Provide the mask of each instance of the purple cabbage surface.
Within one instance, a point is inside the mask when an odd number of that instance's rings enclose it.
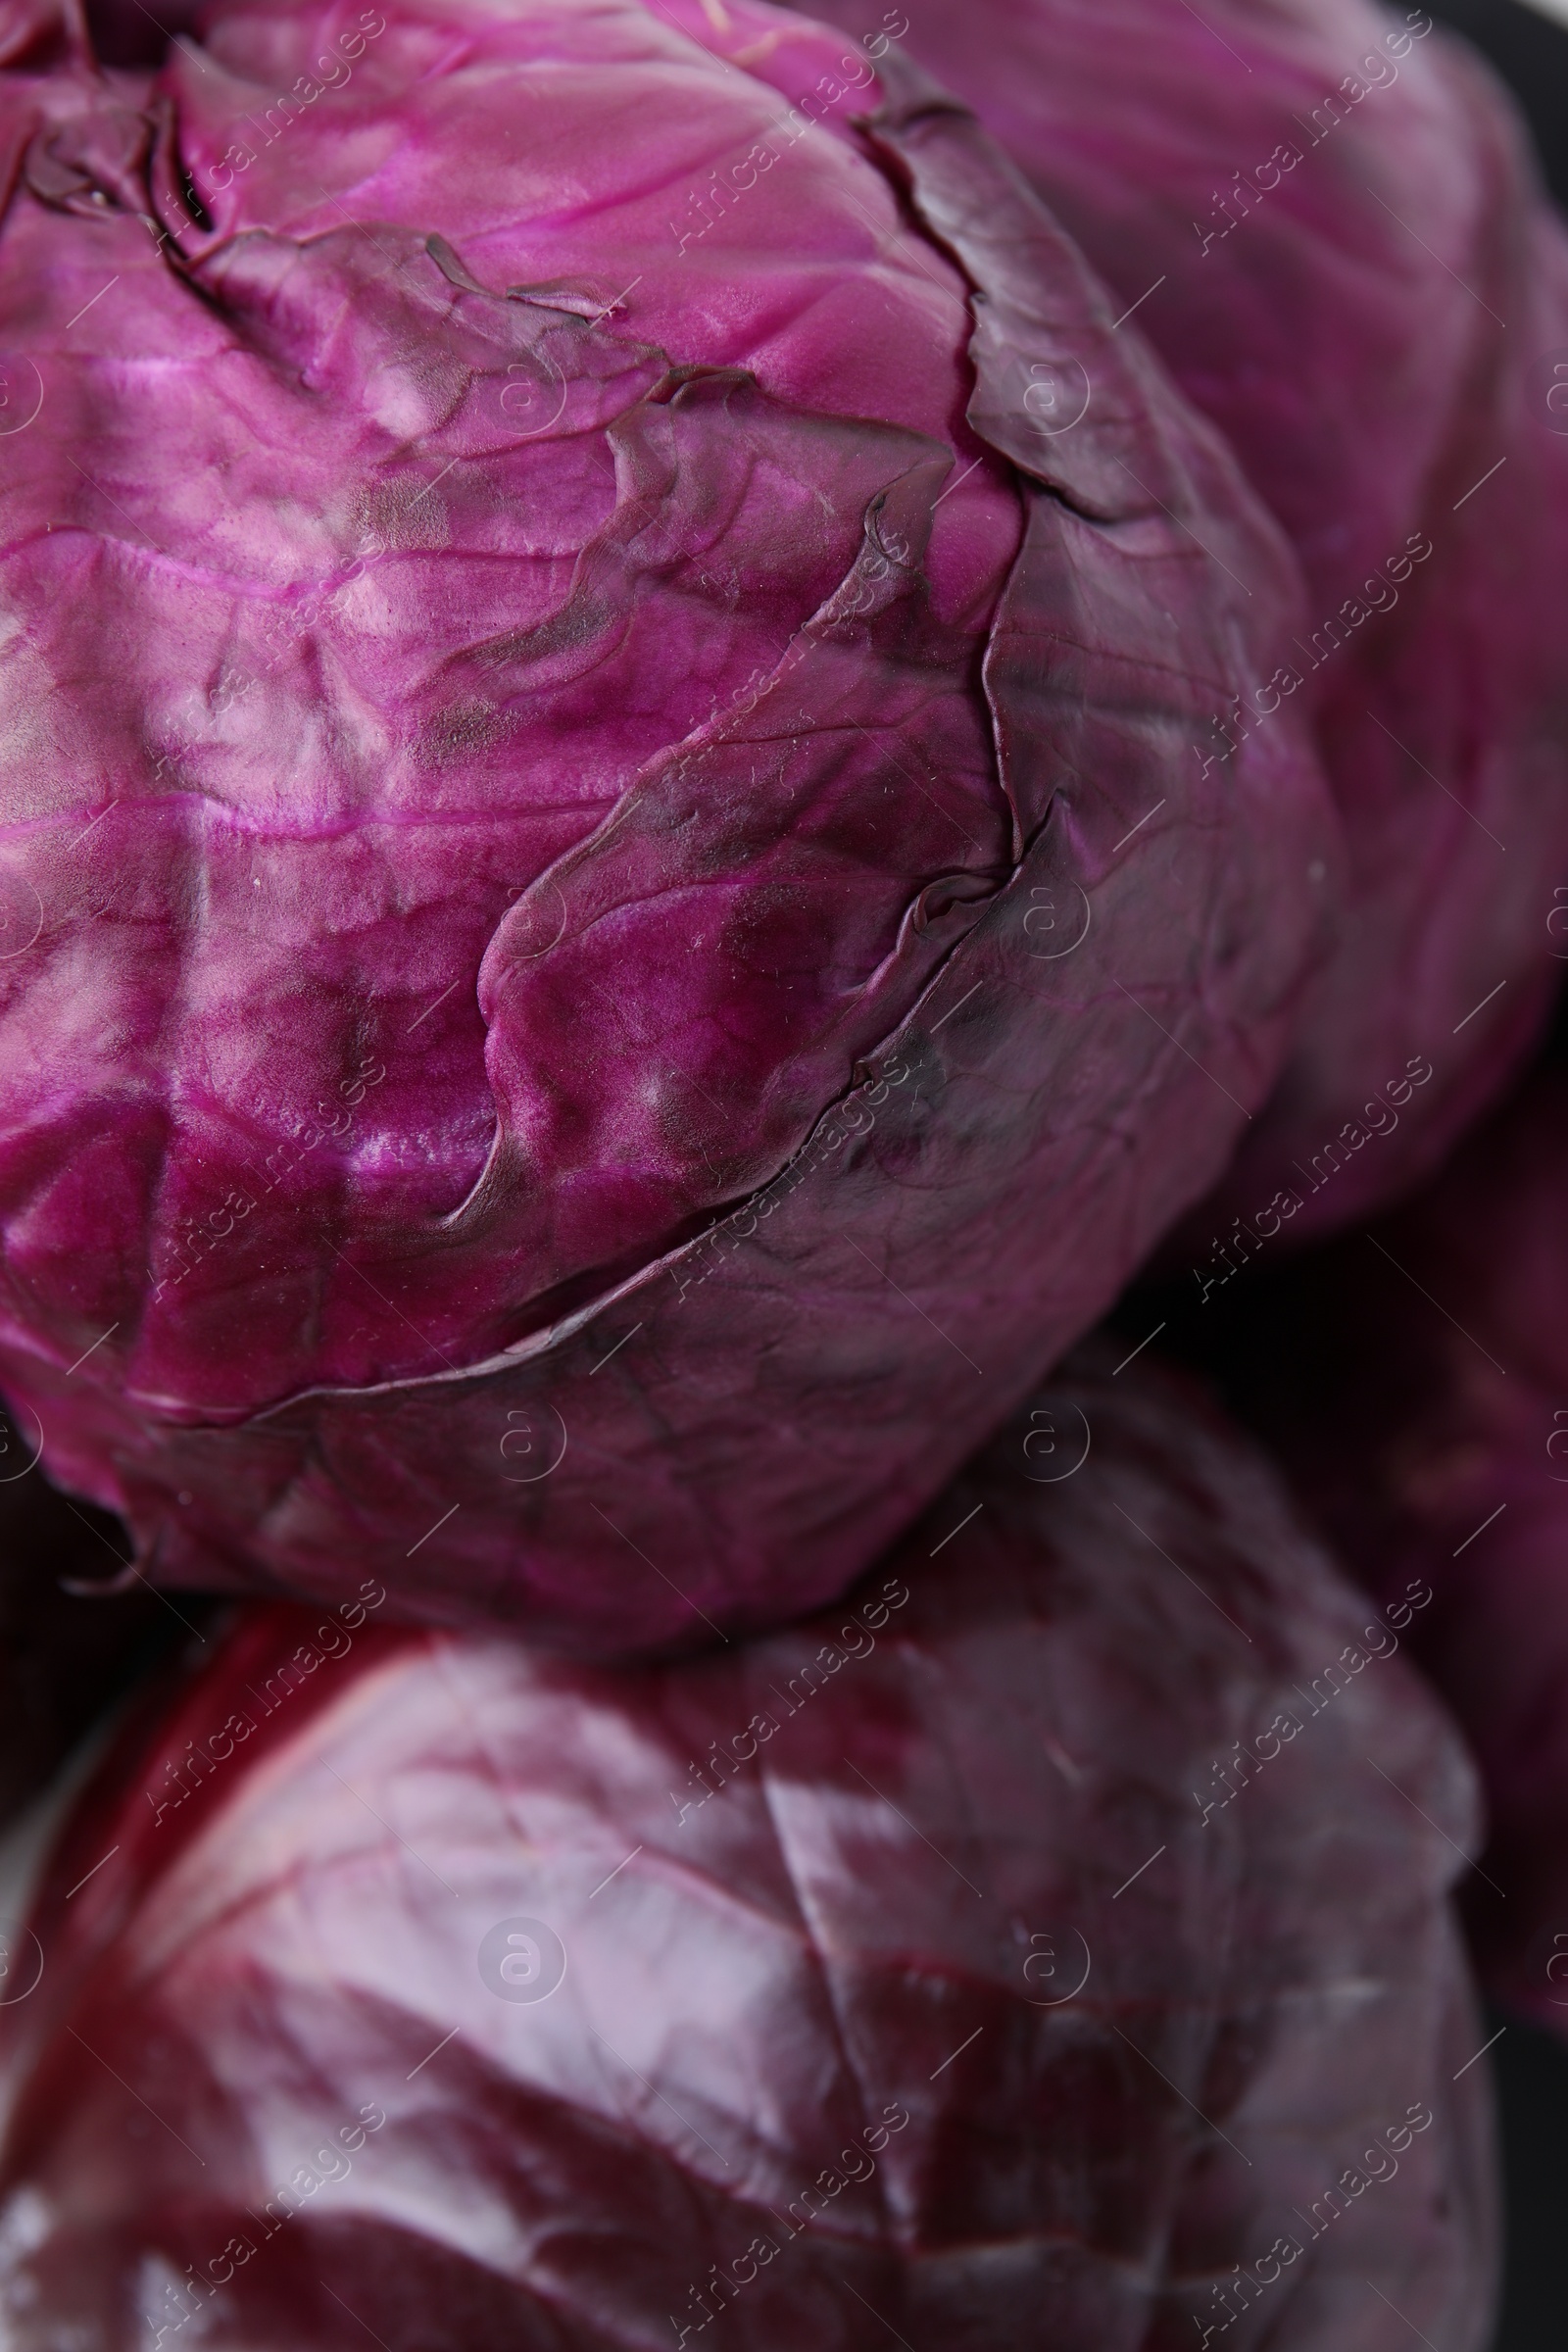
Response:
[[[1360,1220],[1433,1171],[1466,1126],[1500,1093],[1535,1038],[1560,973],[1545,954],[1542,880],[1568,858],[1568,234],[1543,193],[1518,110],[1479,58],[1422,12],[1355,0],[1222,0],[1199,10],[1163,0],[912,0],[903,46],[975,109],[1075,238],[1197,406],[1216,422],[1301,557],[1310,608],[1279,669],[1248,679],[1240,706],[1216,707],[1207,755],[1273,727],[1291,704],[1308,706],[1349,845],[1336,952],[1316,984],[1279,1090],[1185,1243],[1199,1249],[1231,1215],[1277,1211],[1298,1239]],[[1359,1149],[1386,1089],[1413,1066],[1427,1070],[1395,1138]],[[881,20],[868,0],[834,0],[822,11],[855,30]],[[1347,1138],[1353,1152],[1328,1187],[1321,1155]]]
[[[1283,659],[1306,610],[1284,537],[1061,231],[963,113],[878,93],[899,24],[855,41],[762,5],[398,0],[386,9],[212,6],[155,72],[95,66],[71,26],[36,4],[0,75],[13,464],[0,506],[8,731],[0,782],[0,1385],[42,1423],[52,1472],[129,1521],[145,1572],[173,1584],[340,1597],[372,1568],[404,1613],[607,1652],[767,1622],[842,1591],[1102,1308],[1175,1217],[1209,1187],[1281,1066],[1343,851],[1299,705],[1201,773],[1208,713]]]
[[[1462,1726],[1484,1776],[1492,1839],[1464,1897],[1479,1956],[1494,1991],[1551,2032],[1568,2034],[1568,1076],[1559,1060],[1545,1062],[1497,1116],[1474,1134],[1438,1182],[1399,1214],[1258,1286],[1244,1324],[1221,1351],[1238,1402],[1261,1426],[1348,1562],[1381,1597],[1419,1578],[1436,1599],[1411,1627],[1411,1643]]]
[[[392,2352],[586,2352],[715,2338],[761,2352],[858,2352],[885,2331],[926,2351],[1171,2352],[1216,2333],[1273,2352],[1385,2352],[1396,2311],[1439,2352],[1477,2352],[1487,2326],[1494,2232],[1483,2040],[1446,1893],[1477,1830],[1469,1765],[1399,1648],[1412,1603],[1373,1614],[1300,1528],[1263,1458],[1169,1374],[1084,1349],[839,1608],[768,1637],[669,1665],[613,1670],[454,1631],[390,1628],[374,1579],[333,1611],[240,1603],[224,1635],[120,1740],[50,1858],[28,1944],[37,1983],[0,2018],[17,2092],[0,2157],[0,2309],[13,2352],[194,2340],[219,2352],[333,2352],[365,2331]]]

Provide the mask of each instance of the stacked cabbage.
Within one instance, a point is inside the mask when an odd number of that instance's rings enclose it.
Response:
[[[1427,19],[1348,0],[1053,0],[807,14],[756,0],[220,0],[156,20],[125,0],[19,0],[0,27],[8,337],[0,395],[0,1385],[24,1457],[9,1682],[63,1694],[12,1780],[19,1798],[102,1700],[57,1574],[188,1625],[186,1653],[140,1688],[1,1940],[0,2312],[17,2352],[293,2351],[372,2336],[392,2352],[606,2352],[727,2331],[736,2344],[1148,2352],[1236,2329],[1238,2345],[1480,2352],[1496,2238],[1484,2044],[1448,1899],[1481,1836],[1464,1751],[1401,1650],[1444,1661],[1454,1579],[1402,1538],[1358,1600],[1251,1446],[1154,1361],[1158,1315],[1059,1362],[1150,1265],[1189,1265],[1200,1320],[1256,1253],[1359,1218],[1436,1167],[1537,1039],[1558,977],[1540,881],[1567,850],[1568,250],[1498,91]],[[1280,1384],[1232,1359],[1236,1400],[1281,1435]],[[1353,1504],[1306,1470],[1356,1555]]]

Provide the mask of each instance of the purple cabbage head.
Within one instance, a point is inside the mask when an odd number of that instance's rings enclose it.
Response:
[[[1438,2352],[1478,2352],[1488,2329],[1494,2221],[1483,2038],[1445,1892],[1476,1829],[1468,1764],[1388,1630],[1300,1531],[1262,1458],[1166,1377],[1116,1353],[1076,1359],[842,1605],[786,1631],[672,1665],[619,1669],[551,1658],[487,1634],[382,1628],[379,1584],[326,1611],[243,1604],[215,1647],[117,1745],[54,1850],[22,1950],[36,1982],[0,2019],[15,2102],[0,2156],[0,2301],[9,2352],[133,2352],[159,2338],[228,2352],[338,2352],[363,2331],[392,2352],[567,2352],[731,2341],[756,2352],[862,2352],[885,2334],[927,2352],[1136,2352],[1225,2332],[1279,2352],[1383,2352],[1393,2307]]]
[[[769,7],[685,0],[403,0],[360,10],[214,4],[156,68],[100,68],[46,10],[0,78],[0,122],[18,157],[0,245],[9,289],[6,430],[17,436],[0,517],[7,731],[0,774],[0,1380],[44,1425],[46,1462],[132,1526],[146,1570],[173,1582],[339,1594],[372,1567],[416,1614],[514,1619],[549,1642],[622,1648],[767,1619],[839,1591],[1106,1302],[1164,1227],[1209,1185],[1279,1067],[1340,849],[1298,702],[1223,763],[1200,756],[1209,712],[1285,658],[1304,612],[1284,539],[1062,233],[966,116],[878,92],[902,19],[855,41]]]
[[[1222,760],[1292,708],[1309,708],[1350,854],[1335,951],[1314,987],[1281,1085],[1192,1238],[1200,1244],[1230,1213],[1287,1219],[1296,1237],[1352,1222],[1410,1188],[1505,1083],[1537,1032],[1558,973],[1545,952],[1548,890],[1568,852],[1568,235],[1543,194],[1517,111],[1476,55],[1416,10],[1344,0],[1224,0],[1198,10],[1162,0],[918,0],[906,47],[979,113],[1162,356],[1191,401],[1217,423],[1299,554],[1309,612],[1276,670],[1250,676],[1237,703],[1216,704],[1205,753]],[[833,0],[825,12],[852,28],[876,21],[869,0]],[[1397,1115],[1387,1098],[1413,1071],[1423,1072]]]

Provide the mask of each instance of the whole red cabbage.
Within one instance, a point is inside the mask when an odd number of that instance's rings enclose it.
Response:
[[[486,1636],[379,1629],[379,1586],[326,1615],[248,1605],[156,1719],[124,1738],[52,1856],[28,1949],[43,1970],[28,1998],[0,2013],[20,2085],[0,2162],[0,2304],[12,2352],[191,2341],[229,2352],[336,2351],[364,2330],[392,2352],[576,2352],[731,2340],[756,2352],[858,2352],[887,2335],[927,2352],[1140,2352],[1220,2330],[1274,2352],[1382,2352],[1396,2312],[1439,2352],[1476,2352],[1487,2328],[1493,2222],[1483,2040],[1444,1893],[1476,1828],[1467,1763],[1398,1648],[1410,1605],[1374,1619],[1290,1516],[1265,1462],[1167,1376],[1095,1351],[1073,1363],[839,1609],[749,1644],[667,1667],[618,1671],[552,1659]]]
[[[1412,1642],[1464,1728],[1484,1773],[1493,1840],[1465,1895],[1483,1963],[1495,1991],[1556,2033],[1568,2032],[1568,1071],[1549,1061],[1492,1122],[1477,1131],[1437,1184],[1402,1213],[1261,1285],[1227,1351],[1237,1399],[1265,1429],[1350,1563],[1380,1596],[1401,1589],[1413,1575],[1433,1586],[1437,1602],[1412,1629]]]
[[[1505,1082],[1534,1038],[1560,974],[1544,951],[1544,882],[1568,856],[1568,234],[1543,193],[1518,111],[1486,67],[1424,11],[1345,0],[917,0],[906,47],[974,108],[1066,225],[1196,405],[1219,425],[1302,559],[1310,609],[1279,670],[1250,676],[1237,705],[1216,704],[1204,757],[1274,727],[1291,704],[1308,704],[1349,843],[1348,886],[1335,953],[1315,988],[1279,1090],[1190,1241],[1198,1249],[1230,1218],[1273,1214],[1297,1238],[1361,1218],[1430,1170]],[[823,12],[856,28],[879,20],[872,0],[832,0]],[[1419,1072],[1400,1117],[1389,1120],[1385,1094]]]
[[[0,1378],[42,1420],[52,1468],[131,1522],[148,1571],[174,1583],[351,1592],[368,1564],[416,1615],[518,1620],[539,1640],[618,1649],[772,1618],[839,1591],[1103,1306],[1170,1219],[1208,1186],[1278,1067],[1338,856],[1333,816],[1294,711],[1205,774],[1193,751],[1216,701],[1279,661],[1302,618],[1293,560],[1213,432],[1187,409],[1062,233],[965,117],[896,108],[862,134],[896,27],[857,43],[769,7],[626,0],[406,0],[363,10],[212,5],[154,75],[28,50],[0,79],[0,123],[18,158],[3,232],[19,449],[0,514],[10,726],[0,802]]]

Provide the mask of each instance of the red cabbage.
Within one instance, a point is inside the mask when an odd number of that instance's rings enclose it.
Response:
[[[1335,955],[1314,991],[1282,1084],[1191,1241],[1280,1202],[1294,1237],[1356,1221],[1429,1172],[1506,1081],[1538,1030],[1559,973],[1543,951],[1540,880],[1568,857],[1568,236],[1542,192],[1518,110],[1476,55],[1417,10],[1345,0],[1221,0],[1198,9],[1162,0],[920,0],[906,46],[975,109],[1065,224],[1198,407],[1217,423],[1301,556],[1310,609],[1280,672],[1253,672],[1240,707],[1216,704],[1207,750],[1277,725],[1281,693],[1308,704],[1349,843],[1348,888]],[[1365,1151],[1364,1111],[1410,1065],[1427,1073],[1395,1133]],[[834,0],[823,12],[856,28],[880,21],[872,0]],[[1337,1140],[1352,1145],[1331,1186],[1313,1180]]]
[[[1392,2341],[1390,2306],[1438,2352],[1478,2352],[1487,2327],[1494,2230],[1484,2042],[1444,1894],[1476,1829],[1468,1765],[1390,1633],[1299,1530],[1264,1461],[1168,1377],[1098,1350],[1074,1362],[840,1608],[765,1639],[671,1666],[617,1670],[549,1658],[487,1636],[381,1628],[377,1584],[330,1613],[247,1603],[157,1717],[127,1734],[54,1852],[32,1926],[45,1966],[30,1998],[0,2014],[20,2085],[0,2162],[0,2301],[10,2352],[197,2343],[218,2352],[338,2352],[365,2331],[391,2352],[584,2352],[731,2340],[753,2352],[859,2352],[885,2338],[938,2352],[1048,2343],[1063,2352],[1142,2352],[1224,2333],[1273,2352],[1372,2352]]]
[[[1338,857],[1332,811],[1294,711],[1204,776],[1193,749],[1215,700],[1276,664],[1302,615],[1283,538],[1062,234],[965,117],[894,112],[865,139],[887,31],[858,44],[767,7],[626,0],[405,0],[362,10],[214,5],[156,72],[101,74],[82,56],[0,74],[0,121],[20,159],[5,226],[14,411],[33,401],[1,529],[12,723],[0,800],[0,1381],[44,1423],[46,1462],[132,1525],[147,1571],[174,1583],[340,1595],[370,1566],[406,1612],[519,1621],[537,1638],[604,1650],[769,1620],[839,1591],[1100,1311],[1173,1216],[1206,1188],[1277,1071]]]

